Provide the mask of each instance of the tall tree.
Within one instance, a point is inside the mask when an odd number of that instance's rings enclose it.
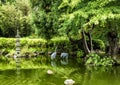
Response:
[[[31,26],[32,22],[30,10],[31,10],[30,7],[31,9],[30,5],[29,0],[24,0],[18,1],[20,0],[13,0],[15,1],[10,3],[8,2],[4,3],[6,4],[1,4],[0,9],[0,17],[1,15],[0,20],[0,29],[2,33],[2,36],[7,37],[15,37],[16,33],[16,29],[19,29],[20,31],[20,35],[23,36],[27,36],[31,34]]]
[[[81,33],[82,33],[83,42],[84,46],[84,49],[86,53],[87,54],[91,52],[92,52],[92,47],[88,47],[87,42],[86,44],[86,39],[85,34],[87,34],[89,41],[91,41],[91,34],[92,30],[98,29],[102,31],[98,32],[97,30],[97,34],[102,35],[103,35],[103,31],[106,33],[113,32],[112,30],[109,30],[109,27],[114,30],[117,29],[114,33],[116,34],[116,37],[118,37],[117,35],[119,31],[118,31],[120,28],[118,28],[108,26],[109,21],[107,20],[110,20],[111,24],[111,26],[115,23],[116,23],[117,27],[119,27],[119,23],[120,7],[119,8],[120,2],[117,0],[91,0],[93,1],[85,0],[73,0],[75,1],[69,0],[63,0],[59,8],[63,13],[61,14],[61,18],[62,22],[63,22],[61,28],[59,29],[63,31],[66,33],[71,35],[75,35],[80,37]],[[109,43],[109,46],[111,41],[112,44],[116,42],[117,43],[113,46],[110,46],[110,48],[111,49],[116,49],[116,47],[118,42],[119,41],[115,39],[116,40],[112,41],[114,39],[111,39],[108,43]],[[108,34],[109,38],[111,37]],[[116,21],[117,18],[117,22],[114,21]],[[91,43],[92,46],[92,42],[89,43]],[[111,53],[112,55],[112,52],[110,51]],[[101,30],[102,28],[103,30]],[[63,11],[64,10],[66,11]]]
[[[34,11],[33,15],[34,19],[34,25],[36,29],[35,28],[35,32],[37,35],[47,39],[49,39],[56,35],[57,33],[59,14],[58,8],[60,0],[56,1],[57,0],[46,0],[36,1],[32,0],[30,1],[34,2],[33,7],[33,11]]]

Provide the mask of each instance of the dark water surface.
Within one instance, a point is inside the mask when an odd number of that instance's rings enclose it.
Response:
[[[45,72],[47,72],[47,69],[28,69],[12,70],[6,70],[0,71],[0,85],[64,85],[64,80],[68,78],[72,78],[76,83],[73,85],[120,85],[120,66],[116,67],[108,68],[99,67],[101,68],[96,68],[96,70],[92,68],[86,69],[86,68],[82,66],[71,68],[63,66],[63,67],[61,66],[59,67],[63,69],[61,70],[65,70],[63,71],[60,71],[64,73],[56,73],[52,75],[49,75]],[[69,75],[66,75],[68,70],[70,70],[72,69],[76,69],[70,72],[72,73],[69,73]],[[56,69],[56,71],[58,70],[60,69]],[[68,69],[66,70],[64,69]],[[64,71],[65,71],[67,71],[65,72]]]

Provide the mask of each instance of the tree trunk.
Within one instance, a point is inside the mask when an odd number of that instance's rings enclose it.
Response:
[[[88,32],[88,36],[90,45],[90,48],[89,48],[91,52],[93,51],[92,40],[91,34],[92,33]]]
[[[83,41],[83,45],[85,52],[85,54],[89,54],[90,52],[86,39],[85,35],[84,30],[82,30],[82,34],[83,38],[82,37]]]
[[[108,37],[109,45],[109,50],[108,54],[114,58],[115,58],[118,53],[119,44],[118,46],[119,42],[119,40],[117,32],[113,31],[112,31],[108,33]]]

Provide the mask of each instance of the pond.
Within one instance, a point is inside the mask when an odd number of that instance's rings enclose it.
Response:
[[[65,66],[61,66],[51,67],[49,66],[51,70],[52,69],[54,73],[54,74],[51,75],[47,74],[47,71],[49,68],[45,68],[33,69],[18,69],[2,70],[0,72],[0,85],[64,85],[64,81],[69,78],[73,79],[75,82],[75,84],[73,85],[120,85],[120,66],[116,67],[107,68],[105,67],[95,68],[89,67],[91,68],[85,68],[84,66],[80,65],[76,65],[76,67],[75,64],[72,66],[67,65]]]

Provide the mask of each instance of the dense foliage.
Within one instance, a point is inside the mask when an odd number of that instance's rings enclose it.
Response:
[[[105,55],[102,59],[98,54],[90,54],[89,53],[88,58],[86,62],[86,65],[101,66],[110,66],[114,65],[115,62],[110,58],[106,56]]]
[[[78,37],[82,37],[81,36],[80,34],[83,27],[86,32],[92,30],[95,30],[91,32],[94,38],[99,38],[104,39],[107,32],[113,29],[114,29],[119,32],[119,24],[120,26],[119,20],[120,14],[119,16],[120,11],[119,8],[120,2],[117,0],[103,0],[105,1],[99,0],[94,0],[90,1],[86,0],[73,0],[75,1],[67,0],[57,0],[59,1],[53,0],[21,0],[23,1],[15,0],[3,0],[1,1],[0,12],[0,34],[1,36],[10,37],[14,37],[17,28],[21,30],[21,35],[24,36],[34,35],[39,36],[46,38],[50,38],[56,35],[58,35],[58,31],[60,35],[68,34],[72,36]],[[113,24],[111,26],[113,27],[108,26],[109,23]]]
[[[18,29],[22,32],[21,33],[20,32],[21,36],[27,36],[31,34],[32,29],[31,24],[32,26],[32,20],[31,13],[30,2],[29,4],[28,0],[21,0],[23,1],[15,0],[17,1],[12,3],[12,4],[8,2],[4,3],[6,4],[1,4],[0,9],[0,35],[6,37],[15,37],[16,33],[16,29]]]
[[[52,38],[49,42],[48,44],[47,41],[44,39],[37,39],[21,38],[20,41],[21,48],[20,46],[21,51],[21,55],[32,54],[34,57],[34,53],[38,53],[43,55],[44,53],[44,55],[47,54],[46,49],[47,51],[47,47],[48,45],[48,49],[50,53],[54,52],[57,45],[58,47],[58,49],[57,50],[59,54],[57,55],[60,55],[60,52],[68,52],[69,54],[69,56],[73,57],[77,56],[79,57],[83,56],[84,52],[79,48],[78,48],[77,44],[75,45],[74,46],[74,47],[76,50],[73,49],[73,44],[71,44],[69,40],[64,37],[61,37],[57,38]],[[14,38],[0,38],[0,48],[1,52],[0,50],[0,55],[9,56],[9,57],[13,57],[13,56],[15,52],[16,46],[15,48],[16,39]],[[103,42],[98,39],[99,40],[95,40],[92,42],[94,42],[93,46],[94,44],[94,49],[101,49],[101,51],[104,47]],[[74,52],[74,56],[73,54]]]
[[[58,37],[63,36],[67,37],[66,40],[65,44],[62,46],[67,49],[66,45],[68,42],[67,43],[67,38],[70,42],[70,44],[74,43],[72,47],[76,53],[80,49],[82,49],[85,55],[89,54],[93,52],[98,48],[103,51],[105,50],[105,46],[109,46],[108,47],[107,51],[108,55],[113,57],[119,53],[119,49],[120,49],[119,45],[120,27],[120,1],[118,0],[56,0],[7,0],[1,0],[0,5],[0,36],[3,37],[15,37],[16,33],[16,30],[19,29],[20,31],[20,35],[23,37],[32,37],[30,38],[40,37],[44,38],[48,41],[48,45],[52,45],[50,44],[52,38],[58,36]],[[97,45],[96,46],[96,42],[101,44]],[[79,44],[79,41],[83,41],[81,42]],[[75,47],[76,43],[78,45]],[[103,44],[102,40],[103,41],[105,42]],[[55,44],[58,45],[58,43]],[[67,51],[69,50],[68,48]]]

